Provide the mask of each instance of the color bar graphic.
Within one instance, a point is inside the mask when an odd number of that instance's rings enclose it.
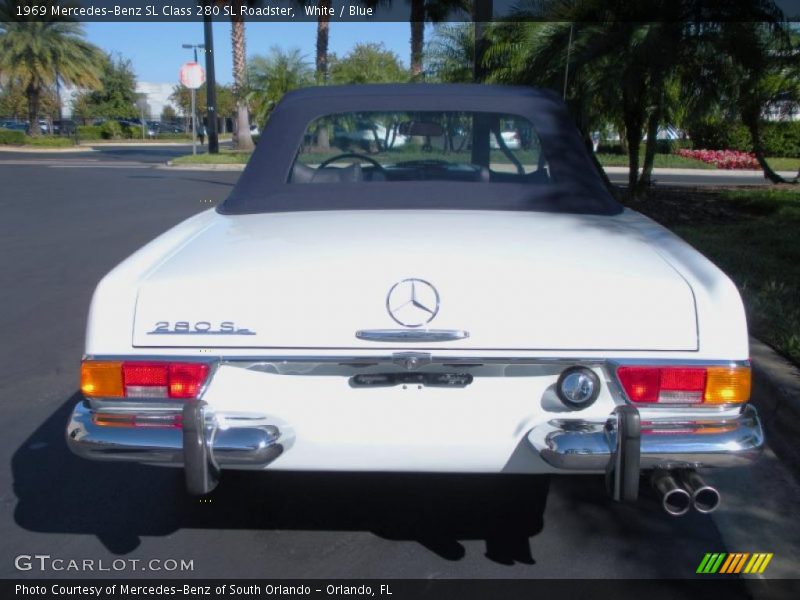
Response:
[[[706,553],[696,571],[699,574],[737,574],[741,573],[752,574],[760,574],[764,572],[767,566],[773,557],[773,553]]]

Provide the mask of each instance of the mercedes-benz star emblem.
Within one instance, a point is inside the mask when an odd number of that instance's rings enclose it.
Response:
[[[389,291],[386,302],[387,310],[392,319],[402,326],[409,327],[419,327],[431,321],[437,314],[439,310],[439,294],[432,284],[424,280],[415,278],[409,278],[397,282]]]

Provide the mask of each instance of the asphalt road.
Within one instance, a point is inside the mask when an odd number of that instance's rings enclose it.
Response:
[[[91,463],[69,454],[63,438],[68,413],[78,398],[76,390],[86,316],[93,287],[107,271],[141,245],[174,224],[224,198],[238,174],[162,170],[144,162],[132,154],[92,156],[99,164],[86,163],[86,157],[0,155],[0,400],[2,407],[0,426],[0,577],[84,577],[109,575],[95,572],[17,571],[13,559],[20,554],[44,554],[67,559],[192,559],[194,571],[167,573],[127,569],[115,575],[221,577],[389,577],[572,578],[583,577],[690,578],[706,552],[775,552],[766,576],[796,576],[800,550],[800,527],[796,518],[800,487],[795,476],[768,450],[756,469],[732,470],[708,478],[723,490],[723,507],[711,517],[694,513],[675,520],[661,511],[653,493],[645,488],[638,506],[620,506],[606,499],[602,477],[461,476],[269,473],[261,474],[225,473],[221,487],[204,503],[184,496],[180,471],[132,465]],[[681,583],[675,580],[675,597],[681,597]]]

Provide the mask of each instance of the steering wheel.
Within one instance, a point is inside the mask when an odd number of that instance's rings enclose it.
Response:
[[[370,163],[381,171],[384,171],[384,167],[376,160],[366,155],[350,152],[346,153],[343,153],[332,157],[322,162],[318,167],[318,169],[323,169],[329,165],[343,158],[356,158],[364,160]]]

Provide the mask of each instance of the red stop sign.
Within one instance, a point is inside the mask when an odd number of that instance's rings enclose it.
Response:
[[[197,62],[187,62],[180,68],[180,80],[181,84],[190,89],[198,89],[205,81],[205,71]]]

